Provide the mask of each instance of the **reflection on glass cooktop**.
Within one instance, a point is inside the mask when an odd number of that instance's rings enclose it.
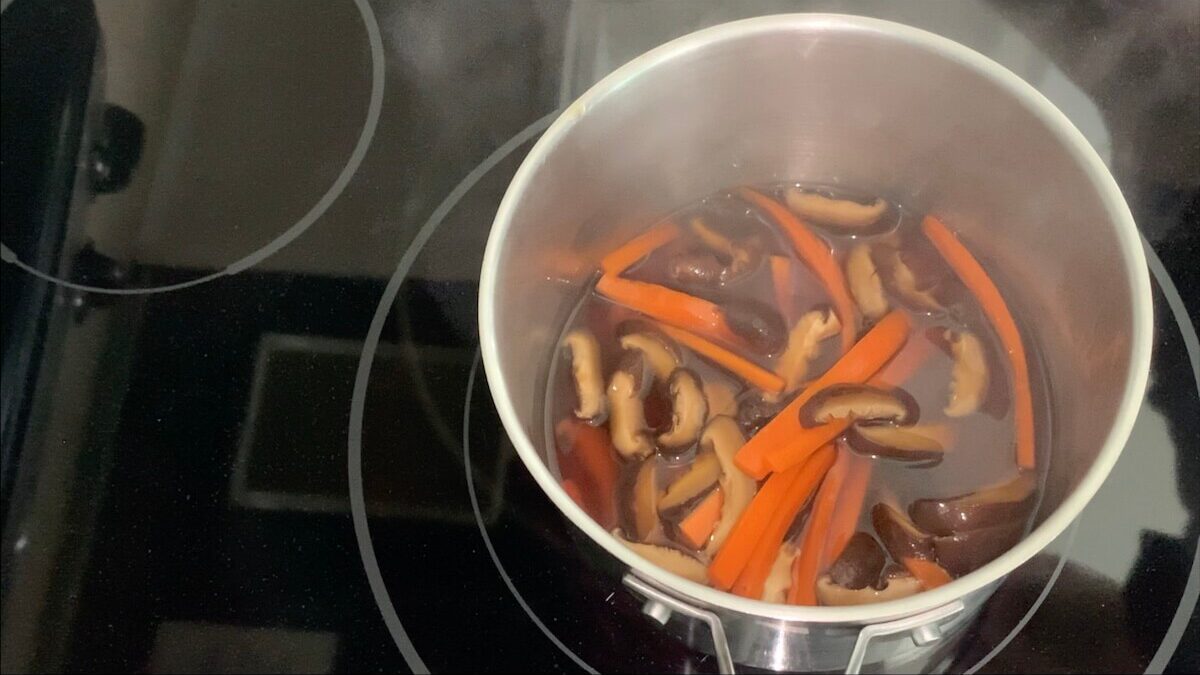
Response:
[[[1154,485],[1186,486],[1188,439],[1196,437],[1194,415],[1200,412],[1200,393],[1190,376],[1189,353],[1180,324],[1166,297],[1178,293],[1155,258],[1158,336],[1152,385],[1128,447],[1104,488],[1076,523],[1046,551],[1009,577],[962,640],[942,654],[936,667],[953,671],[1144,670],[1151,665],[1176,615],[1191,559],[1186,540],[1192,516],[1179,490],[1154,489]],[[511,658],[511,668],[531,661],[528,644],[541,642],[544,669],[573,665],[597,671],[646,670],[716,671],[713,657],[687,649],[642,615],[639,601],[621,586],[619,571],[604,552],[571,527],[521,466],[496,417],[480,365],[473,327],[474,289],[466,286],[467,299],[445,290],[443,294],[457,299],[440,306],[451,324],[464,325],[462,354],[474,354],[469,374],[454,387],[462,390],[462,475],[447,480],[464,481],[482,541],[481,558],[491,562],[502,588],[467,596],[491,597],[511,615],[505,630],[525,629],[500,643],[522,646],[509,655],[502,649],[488,652],[487,662]],[[386,518],[360,518],[360,544],[375,551],[367,565],[383,613],[394,615],[393,636],[433,671],[485,667],[472,650],[446,650],[438,635],[465,621],[481,621],[480,631],[497,618],[492,611],[451,612],[437,620],[421,610],[440,583],[455,587],[466,580],[437,567],[440,551],[411,547]],[[438,265],[441,250],[455,246],[457,224],[489,210],[517,164],[508,156],[452,205],[444,222],[430,221],[430,237],[409,267],[398,270],[375,317],[380,329],[413,312],[404,297],[424,285],[427,270]],[[369,439],[373,427],[390,422],[363,411],[361,442],[351,441],[351,494],[394,449],[387,441],[374,448]],[[368,334],[364,359],[357,383],[365,409],[383,409],[372,401],[389,396],[374,380],[377,369],[385,373],[391,368],[379,349],[391,343],[382,335]],[[445,372],[436,359],[436,336],[427,346],[417,346],[408,370],[437,376]],[[483,495],[502,495],[499,513],[481,507]],[[414,570],[430,570],[415,592],[411,582]],[[400,333],[400,345],[423,342],[416,333]],[[363,484],[364,503],[373,503],[372,490]]]
[[[715,659],[664,632],[620,581],[620,568],[562,517],[525,470],[498,422],[479,360],[476,315],[478,271],[491,219],[510,178],[556,110],[628,58],[671,37],[732,18],[788,10],[854,11],[922,26],[973,46],[1029,79],[1068,114],[1108,160],[1147,240],[1154,280],[1156,341],[1151,383],[1129,445],[1093,503],[1060,539],[1009,577],[961,639],[943,649],[928,669],[973,672],[1196,671],[1200,666],[1196,624],[1187,622],[1200,589],[1195,559],[1200,526],[1200,347],[1187,312],[1200,299],[1200,198],[1197,160],[1145,137],[1147,125],[1182,145],[1199,134],[1194,112],[1197,72],[1159,35],[1171,32],[1154,8],[1077,3],[1025,6],[815,2],[314,4],[179,1],[97,9],[106,41],[107,97],[137,112],[148,128],[143,161],[125,193],[97,198],[64,236],[64,262],[87,244],[128,275],[117,286],[135,293],[114,298],[59,286],[43,314],[41,362],[11,494],[4,505],[3,670],[420,671],[716,671]],[[1197,40],[1200,14],[1181,3],[1173,11]],[[1096,73],[1095,44],[1124,45]],[[66,262],[34,271],[58,278],[76,278]]]

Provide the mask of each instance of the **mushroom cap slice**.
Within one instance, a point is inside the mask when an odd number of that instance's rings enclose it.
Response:
[[[816,585],[817,600],[824,606],[854,606],[895,600],[911,596],[923,590],[921,583],[912,576],[899,576],[888,579],[887,584],[881,591],[869,586],[856,590],[843,587],[834,582],[830,575],[826,574],[819,578]]]
[[[887,288],[909,308],[919,312],[936,313],[945,311],[945,307],[933,294],[929,288],[922,284],[914,271],[904,259],[900,250],[891,246],[877,246],[872,249],[872,258],[881,273],[880,278]]]
[[[627,352],[617,370],[612,374],[607,391],[610,416],[610,433],[614,447],[625,459],[640,459],[653,454],[655,447],[645,419],[644,401],[653,381],[650,368],[642,352]]]
[[[694,582],[702,584],[708,584],[708,576],[707,567],[697,559],[677,549],[657,545],[633,542],[627,540],[618,533],[614,531],[615,536],[626,546],[650,562],[669,572]]]
[[[970,573],[995,559],[1019,542],[1024,532],[1024,524],[1020,519],[998,525],[962,532],[947,536],[934,537],[932,543],[938,562],[949,572],[957,577]]]
[[[869,533],[859,531],[855,533],[847,543],[843,551],[830,567],[828,573],[833,582],[846,589],[855,590],[877,585],[887,562],[886,556],[880,545]]]
[[[668,381],[668,390],[672,400],[672,424],[669,430],[658,436],[658,443],[665,451],[680,452],[689,448],[697,441],[707,419],[708,413],[708,404],[699,377],[689,369],[679,368],[674,371]]]
[[[754,435],[783,409],[786,405],[781,401],[775,400],[772,395],[750,391],[746,393],[739,401],[736,417],[744,433],[750,436]]]
[[[701,453],[687,470],[670,484],[658,502],[658,509],[661,514],[680,507],[707,493],[711,488],[717,484],[721,476],[721,464],[714,451],[707,451]]]
[[[764,354],[773,354],[782,349],[787,339],[787,331],[782,318],[774,308],[761,301],[746,299],[741,299],[721,304],[720,310],[730,330],[745,341],[753,349]]]
[[[925,560],[934,560],[934,552],[930,534],[921,530],[904,514],[888,504],[878,503],[873,508],[871,514],[873,527],[892,559],[899,560],[910,557]]]
[[[989,371],[983,344],[979,338],[970,332],[961,332],[947,331],[945,336],[949,343],[954,362],[953,363],[949,399],[944,411],[948,417],[961,417],[977,411],[982,404],[987,392],[989,383]]]
[[[576,417],[585,420],[594,425],[603,424],[608,412],[608,407],[605,391],[599,344],[597,339],[590,331],[583,329],[574,329],[563,340],[564,350],[569,354],[578,405],[574,411]]]
[[[909,462],[939,462],[949,447],[954,433],[948,426],[939,424],[916,425],[907,427],[900,427],[887,425],[873,426],[865,426],[856,424],[851,426],[847,433],[846,440],[851,449],[862,454]]]
[[[822,341],[839,334],[842,326],[835,313],[826,308],[809,311],[801,316],[788,335],[787,347],[776,364],[775,372],[785,380],[785,392],[792,392],[799,388],[807,375],[809,363],[815,356]]]
[[[685,251],[672,256],[667,265],[667,273],[671,280],[685,286],[712,287],[719,286],[726,268],[715,255],[707,251]]]
[[[868,205],[847,199],[834,199],[818,193],[791,187],[784,196],[790,209],[807,219],[848,232],[862,233],[878,222],[888,208],[888,202],[878,197]]]
[[[919,406],[911,395],[899,388],[882,388],[861,384],[834,384],[814,394],[799,410],[799,418],[802,425],[809,428],[823,424],[835,419],[850,419],[859,424],[886,423],[909,425],[919,421]]]
[[[851,250],[846,259],[847,281],[850,292],[864,316],[869,320],[877,320],[886,314],[890,307],[876,266],[871,256],[871,247],[866,244],[857,244]]]
[[[656,378],[661,382],[666,382],[674,371],[681,363],[681,357],[678,349],[669,338],[663,335],[646,331],[640,331],[621,336],[618,341],[622,349],[641,352],[651,367]]]
[[[938,499],[919,499],[910,505],[909,512],[915,524],[936,535],[947,536],[958,532],[990,527],[1010,522],[1023,522],[1033,507],[1036,495],[1036,478],[1030,473],[1021,473],[1015,478],[971,493]]]
[[[634,529],[633,536],[639,541],[647,541],[659,526],[659,520],[657,504],[658,498],[657,475],[657,460],[654,456],[643,461],[637,471],[632,488],[632,522]]]
[[[724,497],[720,520],[705,551],[712,555],[719,549],[732,530],[742,513],[749,504],[757,491],[757,482],[738,468],[733,458],[745,443],[745,439],[737,422],[730,417],[718,416],[711,419],[701,435],[700,445],[702,449],[711,449],[717,458],[722,470],[720,482]]]

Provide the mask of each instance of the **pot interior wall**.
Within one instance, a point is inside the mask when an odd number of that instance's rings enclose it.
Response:
[[[1025,334],[1043,355],[1049,386],[1040,392],[1040,463],[1050,469],[1039,519],[1049,514],[1078,482],[1101,448],[1121,399],[1132,352],[1133,302],[1109,201],[1089,179],[1073,149],[1056,136],[1032,108],[970,66],[893,35],[855,25],[830,32],[810,23],[748,32],[697,48],[695,42],[673,47],[669,59],[627,75],[601,97],[574,104],[564,115],[566,127],[549,132],[551,147],[532,168],[526,188],[518,195],[498,259],[499,268],[490,302],[496,307],[494,331],[504,380],[525,434],[545,457],[543,407],[547,371],[561,327],[591,277],[601,254],[675,208],[727,186],[789,180],[842,185],[899,199],[917,210],[939,213],[999,279]],[[1046,410],[1053,410],[1051,430],[1045,424]]]

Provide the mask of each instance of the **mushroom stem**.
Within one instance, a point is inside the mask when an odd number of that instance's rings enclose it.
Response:
[[[858,244],[851,249],[846,261],[848,283],[850,291],[860,310],[867,319],[873,321],[877,320],[887,313],[889,306],[879,274],[871,255],[871,248],[866,244]]]
[[[833,199],[814,192],[808,192],[794,187],[787,191],[786,202],[793,211],[806,218],[823,224],[852,229],[866,228],[876,223],[888,208],[888,202],[877,197],[871,204],[864,204],[849,200]]]
[[[709,227],[701,218],[695,217],[690,220],[690,228],[700,241],[711,250],[726,257],[730,262],[719,271],[718,277],[721,284],[726,284],[743,276],[753,268],[759,257],[759,247],[753,238],[745,243],[737,243]]]
[[[668,382],[668,390],[672,398],[672,427],[657,438],[660,446],[666,450],[679,451],[685,450],[696,442],[706,421],[708,413],[708,404],[699,379],[692,371],[681,368],[675,370]]]
[[[838,334],[842,327],[836,315],[830,309],[819,309],[807,312],[798,321],[789,333],[787,347],[776,365],[775,372],[785,380],[785,393],[793,392],[801,386],[807,374],[810,361],[814,358],[821,342]]]
[[[649,366],[640,352],[627,352],[619,367],[612,375],[607,392],[611,418],[610,423],[611,438],[615,448],[625,459],[644,458],[654,453],[654,445],[645,419],[644,402],[652,381]]]
[[[764,583],[764,589],[761,598],[764,602],[782,603],[786,602],[787,593],[792,583],[792,566],[798,552],[797,548],[791,544],[785,543],[781,548]]]
[[[589,331],[582,329],[572,330],[564,339],[563,345],[570,357],[578,405],[574,411],[575,417],[586,420],[593,425],[602,423],[607,416],[608,408],[605,395],[599,344],[595,336]]]
[[[989,376],[983,344],[977,336],[968,332],[946,331],[945,336],[949,342],[954,362],[948,403],[944,409],[945,414],[951,417],[962,417],[977,411],[983,402],[989,382]]]
[[[722,471],[720,482],[724,497],[720,521],[706,549],[710,555],[716,554],[757,491],[757,484],[755,480],[740,470],[734,463],[734,457],[746,441],[736,421],[726,416],[717,416],[710,421],[701,435],[700,444],[702,448],[711,448],[719,461]]]

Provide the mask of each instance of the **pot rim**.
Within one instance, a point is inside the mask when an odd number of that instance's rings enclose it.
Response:
[[[1153,312],[1149,274],[1138,230],[1116,182],[1094,149],[1063,113],[1031,85],[990,58],[948,38],[900,23],[851,15],[813,13],[768,15],[721,24],[682,36],[642,54],[606,76],[565,109],[531,149],[509,185],[495,217],[482,264],[479,301],[479,325],[482,355],[489,386],[504,428],[531,474],[560,511],[597,543],[640,576],[697,604],[770,619],[825,624],[878,622],[924,612],[980,590],[1004,576],[1046,547],[1073,522],[1103,483],[1116,462],[1130,434],[1146,389],[1150,365]],[[1027,107],[1058,138],[1095,187],[1114,225],[1131,298],[1133,318],[1130,363],[1125,380],[1124,393],[1103,446],[1080,483],[1049,517],[1010,550],[988,564],[944,586],[903,599],[853,607],[807,607],[770,603],[738,596],[681,578],[648,562],[615,539],[567,495],[521,426],[499,363],[499,352],[494,330],[496,310],[493,300],[501,250],[519,199],[530,186],[534,172],[546,156],[596,102],[617,93],[623,84],[644,71],[713,43],[782,31],[805,31],[818,28],[883,37],[931,52],[971,69],[996,84]]]

